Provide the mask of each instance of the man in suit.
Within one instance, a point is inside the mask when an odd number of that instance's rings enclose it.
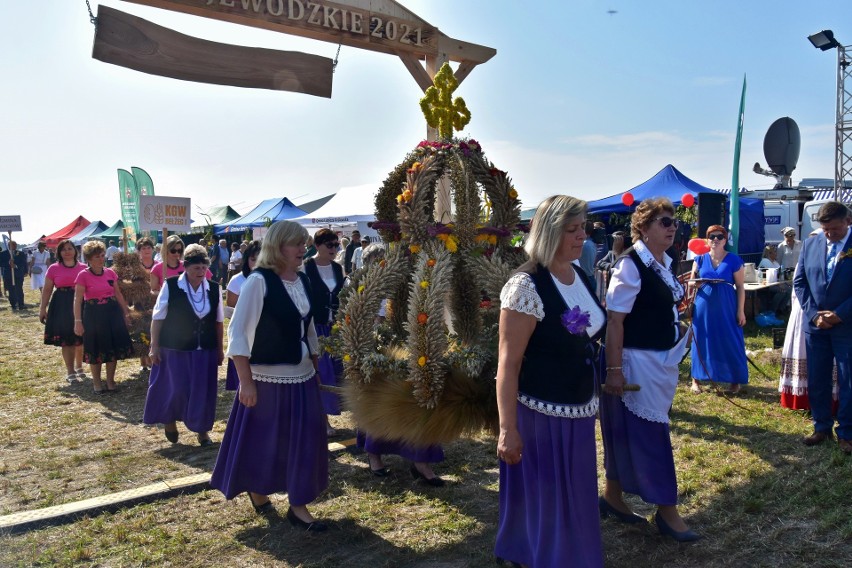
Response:
[[[355,250],[361,246],[361,236],[359,230],[352,231],[352,236],[350,244],[346,248],[344,258],[344,272],[347,276],[353,271],[352,262],[352,258]]]
[[[17,250],[17,245],[16,241],[9,241],[7,250],[0,252],[0,270],[2,274],[3,283],[7,292],[12,310],[24,309],[24,304],[23,281],[28,265],[26,253]]]
[[[833,361],[837,364],[839,391],[838,425],[836,430],[839,448],[846,454],[852,454],[852,339],[852,269],[850,229],[852,214],[842,203],[834,201],[823,204],[816,217],[824,233],[804,241],[793,284],[795,292],[802,306],[805,329],[808,381],[808,393],[815,432],[802,440],[806,446],[813,446],[833,438],[834,421],[831,410]]]

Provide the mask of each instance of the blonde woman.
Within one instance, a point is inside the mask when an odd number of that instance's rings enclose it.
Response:
[[[239,389],[233,405],[211,480],[211,486],[221,491],[228,500],[246,491],[257,514],[271,515],[275,513],[269,495],[280,492],[288,494],[290,507],[285,516],[293,526],[311,532],[325,532],[327,525],[315,519],[306,507],[329,486],[326,422],[320,395],[318,368],[318,341],[311,315],[310,282],[299,270],[305,254],[308,232],[300,225],[290,221],[280,221],[272,224],[263,240],[256,267],[244,283],[228,329],[229,343],[227,355],[233,359],[239,378]]]

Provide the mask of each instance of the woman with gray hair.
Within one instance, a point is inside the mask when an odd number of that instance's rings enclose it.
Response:
[[[230,499],[245,491],[258,514],[271,515],[275,512],[268,495],[281,492],[288,493],[290,507],[286,515],[292,525],[313,532],[326,531],[327,525],[315,519],[306,507],[327,488],[329,482],[326,424],[319,388],[317,336],[311,315],[310,282],[299,270],[306,250],[307,230],[293,221],[280,221],[272,224],[263,240],[255,270],[246,278],[230,323],[228,355],[233,359],[239,378],[239,389],[232,408],[210,484]]]
[[[149,424],[164,423],[165,438],[172,443],[178,442],[177,421],[182,421],[189,430],[196,433],[199,445],[206,446],[212,444],[208,433],[212,428],[215,419],[218,367],[223,361],[223,328],[224,314],[219,285],[204,278],[210,262],[205,248],[197,244],[187,246],[183,260],[184,271],[181,275],[167,278],[159,294],[152,314],[150,355],[152,366],[142,422]]]
[[[499,350],[496,381],[499,427],[497,454],[500,460],[499,517],[495,553],[499,558],[531,567],[582,566],[603,566],[603,558],[597,499],[595,417],[598,407],[596,380],[596,342],[603,334],[607,317],[597,298],[592,283],[577,263],[584,246],[587,203],[569,196],[559,195],[547,198],[536,211],[525,247],[530,259],[507,282],[500,295]]]

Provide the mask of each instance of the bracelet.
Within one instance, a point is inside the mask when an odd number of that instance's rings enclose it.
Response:
[[[609,367],[610,366],[606,367],[607,372],[608,371],[615,370],[621,370],[624,368],[621,366],[615,366]]]
[[[80,319],[76,319],[73,321],[78,322],[82,322],[82,320]]]

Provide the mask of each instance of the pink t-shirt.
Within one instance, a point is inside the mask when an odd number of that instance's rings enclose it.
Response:
[[[112,297],[115,293],[113,285],[118,279],[116,274],[111,268],[104,268],[102,275],[95,275],[88,269],[80,272],[77,277],[75,284],[84,286],[84,300],[101,299]]]
[[[154,265],[151,270],[151,275],[155,276],[158,280],[158,288],[162,288],[164,278],[181,275],[185,270],[183,261],[179,261],[179,266],[175,269],[170,268],[163,262],[159,262]],[[212,272],[208,269],[206,273],[205,278],[209,280],[213,278]],[[166,272],[165,277],[162,275],[165,268]]]
[[[69,268],[63,265],[60,261],[49,266],[45,274],[46,278],[52,280],[56,288],[74,287],[76,278],[79,273],[87,268],[85,264],[79,262],[74,266]]]

